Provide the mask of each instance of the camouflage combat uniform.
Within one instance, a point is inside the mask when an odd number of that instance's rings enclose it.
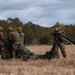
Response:
[[[65,33],[63,29],[57,30],[56,29],[52,31],[54,32],[52,33],[54,37],[55,48],[56,56],[57,57],[59,58],[58,50],[58,46],[59,47],[61,51],[64,58],[66,57],[65,45],[62,37],[60,37],[56,34],[55,33],[57,32],[62,34],[65,35]],[[60,26],[60,24],[56,24],[59,26]]]
[[[24,33],[23,32],[19,32],[19,33],[21,40],[21,45],[24,45]]]
[[[22,27],[18,27],[18,31],[21,39],[21,45],[24,45],[24,33],[22,31]]]
[[[11,45],[10,45],[12,49],[11,48],[12,52],[12,58],[13,58],[17,57],[14,55],[16,55],[16,51],[18,47],[18,46],[20,43],[21,42],[19,33],[15,30],[11,30],[9,33],[8,38]]]
[[[0,54],[2,59],[5,59],[6,55],[5,44],[4,36],[2,30],[0,30]]]

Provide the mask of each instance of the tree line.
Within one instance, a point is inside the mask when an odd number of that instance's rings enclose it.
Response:
[[[6,37],[7,33],[7,28],[10,26],[16,29],[17,29],[18,26],[21,26],[23,29],[23,31],[25,35],[25,41],[24,41],[26,45],[33,44],[33,45],[38,44],[36,45],[44,44],[48,44],[46,45],[50,44],[49,45],[53,43],[53,36],[51,34],[52,30],[54,26],[54,25],[51,27],[43,27],[39,25],[35,24],[34,24],[30,21],[24,24],[23,25],[23,21],[22,23],[19,18],[9,18],[6,20],[0,20],[0,27],[1,25],[4,29],[4,34]],[[62,24],[62,26],[65,32],[66,37],[73,41],[74,43],[75,41],[75,24],[71,24],[67,25]],[[67,42],[66,44],[68,44]]]

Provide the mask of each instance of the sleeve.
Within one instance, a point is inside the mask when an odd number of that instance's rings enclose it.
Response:
[[[51,32],[51,36],[52,34],[54,37],[55,32],[54,28]]]
[[[1,42],[2,40],[5,44],[5,39],[3,33],[1,33],[0,36]]]
[[[65,35],[65,31],[63,30],[62,30],[62,35],[66,36]]]
[[[9,40],[13,40],[13,33],[9,33]]]

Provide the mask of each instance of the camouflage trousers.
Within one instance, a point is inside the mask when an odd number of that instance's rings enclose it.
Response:
[[[59,55],[58,48],[60,48],[62,54],[65,59],[66,55],[65,46],[63,42],[57,42],[55,46],[56,57],[59,58]]]
[[[0,54],[2,59],[5,59],[6,57],[6,51],[5,46],[0,46]]]
[[[39,58],[44,59],[49,59],[50,60],[55,58],[59,58],[59,56],[58,47],[59,47],[61,51],[64,58],[66,57],[66,55],[65,46],[63,42],[58,42],[56,41],[53,45],[53,46],[50,51],[48,51],[44,54],[43,55],[39,55]]]

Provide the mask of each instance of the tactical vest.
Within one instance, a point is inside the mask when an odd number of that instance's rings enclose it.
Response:
[[[16,31],[12,31],[14,32],[10,32],[11,37],[10,35],[11,39],[12,38],[11,40],[14,42],[19,42],[20,44],[21,41],[19,33]]]

